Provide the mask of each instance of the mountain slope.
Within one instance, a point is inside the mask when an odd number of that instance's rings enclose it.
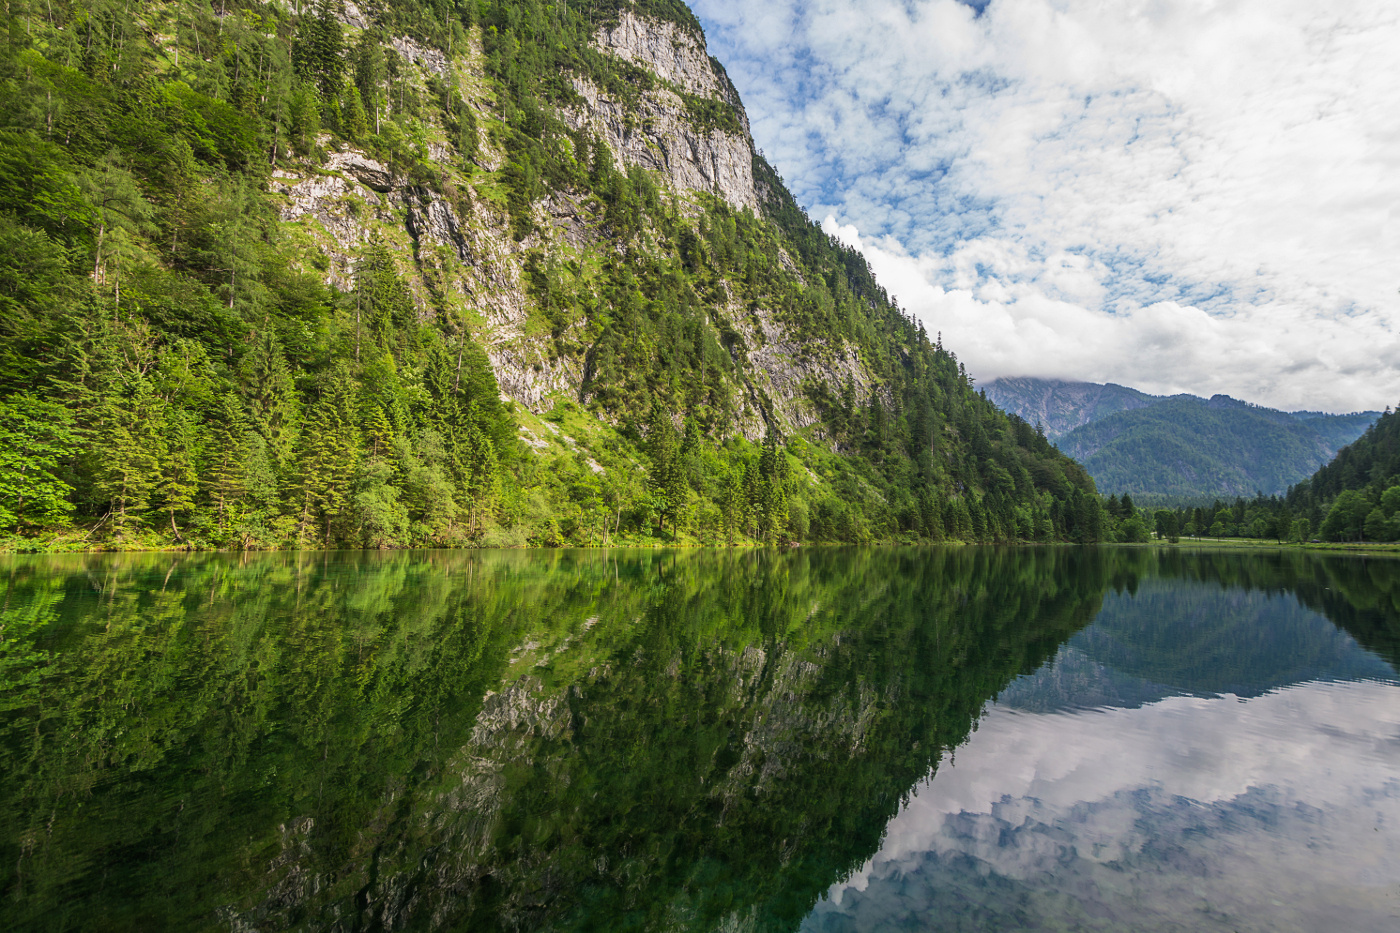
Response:
[[[1360,438],[1340,451],[1337,456],[1310,477],[1289,490],[1284,506],[1292,515],[1305,518],[1311,531],[1330,541],[1400,541],[1400,415],[1387,410]]]
[[[1258,491],[1277,495],[1318,468],[1342,447],[1356,439],[1380,413],[1366,412],[1339,415],[1317,412],[1282,412],[1219,395],[1207,400],[1188,395],[1168,397],[1152,396],[1119,386],[1024,378],[997,380],[986,387],[987,398],[1030,422],[1039,421],[1059,448],[1082,462],[1101,487],[1134,493],[1196,498],[1250,496]]]
[[[1313,412],[1289,412],[1291,416],[1303,422],[1317,433],[1327,447],[1335,453],[1353,442],[1363,435],[1367,429],[1381,417],[1381,413],[1374,410],[1354,413],[1336,414]]]
[[[1054,440],[1076,428],[1122,411],[1128,411],[1154,404],[1162,398],[1115,384],[1098,384],[1026,377],[1005,377],[992,381],[983,387],[988,398],[1005,411],[1014,413],[1030,423],[1040,425],[1049,439]]]
[[[974,391],[957,361],[892,304],[862,258],[812,225],[752,144],[742,104],[687,8],[668,0],[590,4],[320,3],[293,11],[264,3],[123,5],[97,1],[9,10],[0,73],[0,424],[13,455],[0,460],[0,523],[19,536],[12,546],[263,547],[751,542],[1094,537],[1094,483],[1020,419],[1006,417]]]
[[[1208,401],[1185,396],[1165,400],[1136,411],[1119,413],[1074,430],[1057,441],[1061,449],[1080,460],[1102,486],[1137,493],[1154,493],[1178,496],[1250,496],[1259,491],[1276,495],[1326,461],[1332,452],[1309,424],[1272,410],[1254,408],[1219,395]]]

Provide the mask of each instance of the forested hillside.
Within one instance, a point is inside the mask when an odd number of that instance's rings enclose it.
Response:
[[[1400,417],[1388,409],[1364,434],[1306,480],[1289,489],[1286,496],[1257,496],[1249,502],[1239,497],[1232,506],[1216,501],[1214,507],[1156,511],[1156,529],[1165,536],[1250,537],[1298,542],[1318,539],[1331,542],[1392,542],[1400,540]]]
[[[1328,540],[1394,541],[1400,538],[1400,415],[1388,411],[1356,441],[1343,450],[1309,479],[1289,491],[1286,504],[1294,512],[1310,521],[1312,527]]]
[[[582,4],[511,2],[128,3],[60,0],[7,5],[0,65],[0,521],[11,547],[288,547],[1093,538],[1101,518],[1092,480],[1021,419],[1007,417],[974,391],[958,362],[890,301],[862,258],[813,226],[751,143],[741,103],[687,8],[668,0]]]
[[[1117,413],[1077,428],[1055,442],[1060,449],[1081,461],[1100,486],[1131,491],[1134,495],[1153,494],[1180,497],[1230,497],[1282,493],[1326,462],[1338,449],[1327,442],[1339,436],[1352,440],[1364,429],[1368,416],[1323,416],[1302,421],[1289,413],[1252,405],[1221,395],[1208,400],[1178,395],[1135,410]],[[1329,439],[1319,433],[1318,426],[1331,427]]]

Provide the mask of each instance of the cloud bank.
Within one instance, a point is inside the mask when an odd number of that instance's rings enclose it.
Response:
[[[1349,410],[1393,404],[1400,396],[1400,124],[1399,7],[1381,0],[999,0],[971,5],[953,0],[776,0],[764,4],[695,0],[714,54],[725,62],[750,111],[756,139],[810,213],[831,233],[861,248],[888,289],[964,360],[975,376],[1032,375],[1121,382],[1152,392],[1225,393],[1281,407]]]

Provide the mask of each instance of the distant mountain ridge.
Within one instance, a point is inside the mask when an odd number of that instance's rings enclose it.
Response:
[[[1115,384],[1099,384],[1027,377],[1009,377],[995,380],[983,387],[989,399],[1006,412],[1017,414],[1031,424],[1039,424],[1052,441],[1076,428],[1116,413],[1146,407],[1162,399],[1127,387]]]
[[[998,379],[984,387],[989,400],[1032,423],[1038,423],[1061,450],[1083,463],[1101,489],[1182,497],[1229,497],[1279,493],[1304,480],[1365,431],[1380,415],[1379,411],[1337,415],[1312,411],[1284,412],[1221,395],[1206,399],[1190,395],[1154,396],[1123,386],[1024,378]]]

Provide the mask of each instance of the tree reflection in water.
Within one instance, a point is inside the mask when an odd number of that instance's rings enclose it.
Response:
[[[0,878],[4,927],[42,929],[796,929],[827,888],[867,862],[910,792],[970,735],[987,701],[1050,659],[1112,599],[1169,580],[1285,595],[1324,613],[1394,665],[1400,656],[1394,608],[1400,582],[1388,563],[1307,556],[1184,555],[1113,549],[870,549],[763,552],[452,552],[233,556],[14,557],[3,562],[3,653],[0,657]]]

